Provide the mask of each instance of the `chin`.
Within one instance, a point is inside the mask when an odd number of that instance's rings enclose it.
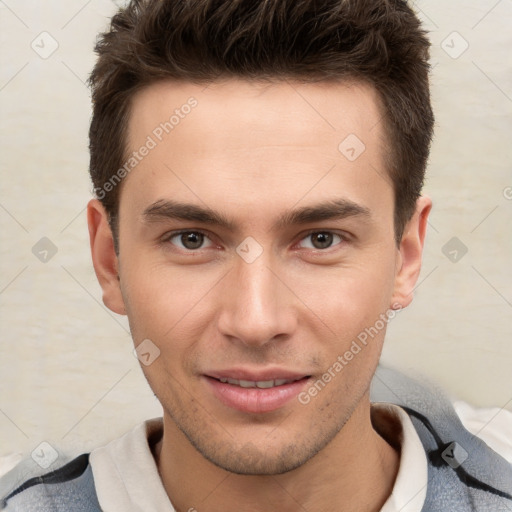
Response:
[[[272,447],[272,453],[269,453],[269,445],[265,449],[261,449],[250,443],[248,443],[236,451],[232,450],[222,453],[206,451],[201,452],[202,456],[218,467],[228,472],[240,475],[251,475],[268,476],[282,474],[292,471],[306,463],[314,454],[298,453],[296,445],[288,446],[281,448],[277,454],[276,449]]]

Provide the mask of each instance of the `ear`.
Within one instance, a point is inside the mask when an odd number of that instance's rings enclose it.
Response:
[[[120,287],[120,283],[118,274],[119,266],[118,258],[115,252],[112,232],[108,220],[108,216],[103,206],[99,200],[95,199],[88,202],[87,211],[87,215],[91,252],[94,267],[96,275],[103,292],[103,303],[112,311],[121,315],[126,313]]]
[[[404,231],[400,244],[397,262],[397,273],[395,279],[395,283],[394,292],[391,303],[393,309],[399,309],[407,306],[411,303],[413,296],[413,291],[420,274],[423,250],[428,218],[432,205],[431,199],[425,196],[422,196],[417,200],[415,213],[406,225]]]

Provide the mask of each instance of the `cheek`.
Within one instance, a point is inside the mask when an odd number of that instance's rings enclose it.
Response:
[[[346,267],[329,268],[319,268],[303,274],[298,273],[289,279],[293,284],[293,290],[306,307],[322,321],[328,330],[345,339],[356,336],[361,330],[374,324],[381,314],[385,314],[389,307],[394,285],[394,260],[381,254],[379,259],[372,261],[361,261]]]
[[[164,264],[150,265],[141,261],[134,261],[132,265],[124,268],[121,286],[133,337],[136,343],[143,339],[148,338],[158,340],[165,340],[172,336],[174,344],[183,338],[188,338],[187,333],[195,328],[195,324],[192,320],[197,319],[207,302],[203,300],[213,288],[218,280],[217,274],[209,273],[198,267],[174,268]]]

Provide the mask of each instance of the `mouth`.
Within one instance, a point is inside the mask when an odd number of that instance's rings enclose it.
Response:
[[[284,407],[291,401],[304,389],[311,377],[310,375],[290,375],[280,374],[260,376],[245,374],[241,376],[242,372],[232,371],[224,374],[204,375],[203,378],[209,390],[218,401],[225,406],[246,413],[262,413],[274,411]]]
[[[251,388],[268,389],[292,383],[302,379],[305,377],[300,377],[295,379],[282,379],[262,380],[258,381],[244,380],[239,380],[231,378],[219,378],[218,380],[222,383],[226,383],[244,388]]]

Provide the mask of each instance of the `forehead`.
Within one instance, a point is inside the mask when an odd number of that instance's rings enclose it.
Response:
[[[241,130],[229,130],[234,127],[252,129],[255,145],[271,131],[277,144],[288,140],[294,143],[299,142],[298,138],[307,141],[315,136],[332,136],[336,141],[340,134],[358,131],[361,138],[371,142],[369,133],[380,136],[381,102],[376,90],[366,83],[350,81],[303,83],[289,80],[283,81],[253,81],[233,79],[207,84],[163,81],[155,83],[137,92],[133,98],[129,126],[129,142],[137,144],[137,136],[157,130],[160,123],[171,122],[173,133],[164,131],[165,135],[175,136],[180,132],[184,137],[192,130],[202,144],[215,143],[229,134],[229,142],[247,147],[246,133]],[[193,126],[182,122],[190,113],[196,122]],[[194,102],[194,107],[188,108]]]
[[[151,147],[126,178],[125,190],[121,196],[128,194],[132,205],[142,211],[149,203],[175,196],[190,202],[223,205],[228,203],[242,207],[258,207],[261,211],[266,201],[289,206],[307,195],[313,199],[332,199],[334,191],[364,205],[374,193],[389,196],[392,188],[384,168],[385,143],[378,95],[371,86],[361,83],[326,83],[302,84],[290,81],[268,83],[233,79],[207,85],[164,81],[151,85],[137,93],[133,98],[127,138],[129,153],[146,146]]]

